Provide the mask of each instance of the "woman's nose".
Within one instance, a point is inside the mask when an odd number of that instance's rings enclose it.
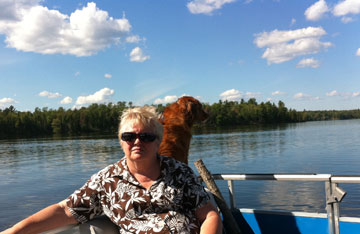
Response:
[[[141,142],[138,136],[137,138],[136,136],[136,140],[135,138],[134,144],[139,144]]]

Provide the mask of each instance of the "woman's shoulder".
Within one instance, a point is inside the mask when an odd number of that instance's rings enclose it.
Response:
[[[160,155],[161,169],[166,170],[172,172],[177,171],[181,171],[181,172],[186,174],[188,173],[192,174],[194,173],[192,169],[186,164],[175,159],[171,157],[165,156]]]
[[[178,161],[175,159],[169,156],[159,155],[158,156],[160,159],[161,163],[163,163],[178,167],[188,167],[188,165],[182,162]]]

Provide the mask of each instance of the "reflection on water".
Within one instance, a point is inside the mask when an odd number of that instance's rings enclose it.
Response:
[[[201,158],[212,173],[320,173],[342,175],[353,175],[360,174],[358,170],[360,163],[359,155],[360,147],[359,141],[360,137],[360,120],[349,120],[347,121],[334,121],[312,122],[271,127],[272,126],[254,128],[250,131],[243,129],[228,129],[224,132],[216,131],[194,136],[192,142],[190,164]],[[325,184],[321,182],[295,182],[253,181],[236,181],[236,198],[238,207],[264,209],[321,212],[325,212]],[[360,216],[360,200],[359,185],[355,184],[340,184],[348,193],[341,206],[341,215]],[[219,186],[225,191],[227,184],[219,181]],[[223,193],[226,198],[229,194]]]
[[[123,156],[117,138],[89,139],[73,139],[69,138],[57,139],[45,139],[34,139],[6,140],[0,141],[0,211],[0,230],[29,215],[46,206],[64,199],[76,189],[80,187],[94,173],[111,163],[116,161]]]
[[[360,162],[358,153],[360,149],[360,120],[313,122],[275,126],[254,126],[250,128],[215,129],[198,132],[194,136],[191,144],[189,165],[195,170],[193,162],[201,158],[212,173],[316,173],[339,174],[359,174]],[[46,206],[64,199],[76,189],[80,187],[92,174],[123,157],[119,143],[115,136],[102,137],[48,138],[1,140],[0,146],[0,231],[6,227]],[[250,208],[320,212],[325,212],[325,192],[324,183],[317,182],[235,181],[237,205],[244,208]],[[348,193],[341,206],[341,213],[347,215],[360,216],[360,185],[348,184],[340,184]],[[219,181],[218,185],[222,189],[224,197],[229,198],[226,190],[227,184],[223,181]]]

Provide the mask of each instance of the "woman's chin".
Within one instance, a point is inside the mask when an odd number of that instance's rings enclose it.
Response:
[[[130,158],[133,160],[141,160],[145,158],[145,156],[141,153],[133,153]]]

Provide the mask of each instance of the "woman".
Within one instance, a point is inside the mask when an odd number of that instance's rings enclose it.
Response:
[[[119,127],[119,135],[120,143],[125,155],[120,161],[105,168],[91,177],[86,184],[63,201],[53,205],[20,222],[3,233],[37,233],[64,225],[78,223],[84,223],[103,213],[114,223],[119,226],[119,233],[221,233],[222,224],[216,208],[209,202],[209,198],[201,185],[197,182],[194,174],[188,166],[171,158],[158,155],[156,155],[162,139],[163,127],[158,121],[158,117],[153,107],[141,107],[127,110],[123,113]]]

